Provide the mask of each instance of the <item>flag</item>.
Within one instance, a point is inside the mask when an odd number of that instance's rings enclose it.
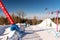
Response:
[[[53,12],[50,13],[53,14]]]
[[[60,11],[57,12],[60,13]]]
[[[47,10],[47,8],[44,9]]]

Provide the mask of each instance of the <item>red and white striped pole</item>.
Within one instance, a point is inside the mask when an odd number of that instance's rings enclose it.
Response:
[[[57,22],[56,28],[57,33],[58,31],[58,10],[56,13],[56,24]]]
[[[2,2],[2,0],[0,0],[0,7],[6,16],[10,22],[11,24],[15,24],[15,23],[12,18],[9,14],[4,5]]]

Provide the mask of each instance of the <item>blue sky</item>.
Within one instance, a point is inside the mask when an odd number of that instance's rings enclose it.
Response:
[[[21,10],[25,12],[26,13],[26,17],[30,16],[28,17],[30,17],[35,15],[40,17],[45,15],[46,17],[46,13],[49,12],[53,11],[60,10],[60,0],[2,0],[9,13],[14,12],[18,12],[16,11]],[[45,8],[48,8],[47,12],[46,10],[45,12]],[[2,15],[3,11],[2,13],[0,9],[0,12]]]

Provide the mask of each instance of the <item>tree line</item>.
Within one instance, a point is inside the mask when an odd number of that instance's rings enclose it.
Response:
[[[32,19],[23,18],[26,16],[25,12],[21,11],[19,11],[15,13],[14,12],[10,14],[15,23],[26,23],[31,25],[35,25],[42,21],[42,20],[37,21],[36,16],[32,17],[34,18]],[[6,25],[10,24],[10,23],[6,17],[5,16],[1,16],[0,14],[0,25],[2,25],[6,24]]]
[[[14,11],[12,14],[11,12],[11,16],[15,23],[26,23],[31,25],[35,25],[40,23],[44,20],[37,20],[36,16],[32,17],[34,18],[32,19],[23,18],[27,15],[22,11],[18,11],[15,15]],[[0,16],[0,25],[2,25],[6,24],[6,25],[10,24],[10,23],[6,17],[4,16]],[[56,18],[52,18],[52,21],[56,23]],[[60,22],[60,18],[57,19],[59,19],[58,22],[59,24]]]

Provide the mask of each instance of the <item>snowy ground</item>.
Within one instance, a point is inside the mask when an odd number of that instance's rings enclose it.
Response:
[[[38,30],[33,30],[33,28],[32,27],[28,27],[25,29],[26,31],[25,30],[26,34],[25,33],[21,39],[24,40],[60,40],[60,37],[56,38],[54,34],[56,33],[52,32],[50,34],[48,30],[47,32],[48,29],[44,29],[40,30],[42,29]],[[5,28],[4,26],[3,28]],[[1,34],[0,36],[2,36]],[[5,40],[4,38],[3,40]],[[7,29],[7,31],[8,31],[8,30]],[[3,31],[2,30],[2,32],[3,32]],[[5,36],[5,38],[6,38],[6,37]]]
[[[41,24],[38,24],[38,25],[31,25],[31,26],[25,28],[25,33],[22,35],[22,38],[19,38],[20,35],[18,34],[18,32],[15,31],[10,31],[10,29],[9,29],[9,25],[3,26],[0,27],[0,40],[7,40],[7,36],[12,37],[12,39],[11,40],[60,40],[60,32],[56,32],[56,24],[51,21],[50,19],[47,19],[42,22]],[[52,27],[50,27],[50,22],[52,24]],[[46,25],[46,20],[47,20],[48,23],[47,23],[48,25]],[[60,28],[59,29],[60,30]],[[7,33],[9,33],[7,34]],[[5,29],[5,30],[4,30]],[[9,34],[9,35],[8,35]]]

